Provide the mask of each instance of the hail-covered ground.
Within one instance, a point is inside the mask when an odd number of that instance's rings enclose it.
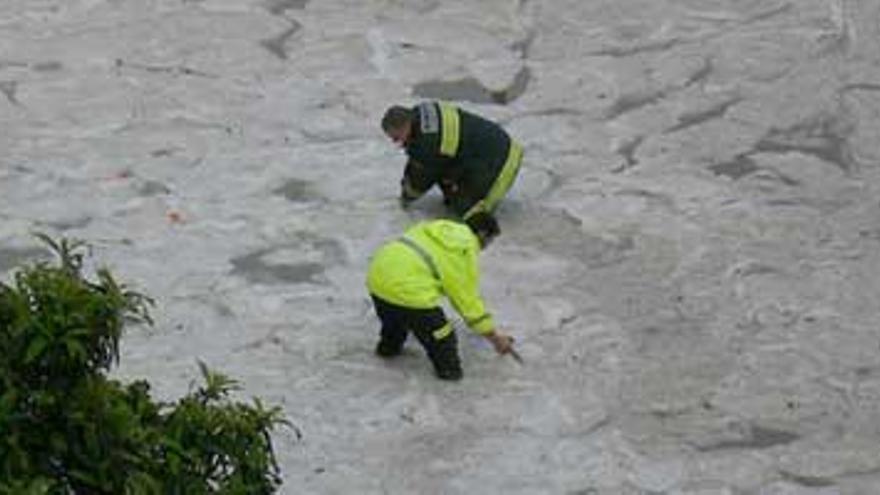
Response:
[[[47,254],[31,231],[86,240],[92,247],[90,261],[157,299],[154,327],[127,330],[118,377],[149,379],[160,398],[175,399],[199,376],[197,360],[242,381],[241,396],[280,406],[303,434],[283,428],[273,436],[288,493],[333,494],[876,494],[880,488],[880,146],[880,4],[874,0],[275,0],[5,0],[0,8],[0,274]],[[482,291],[499,324],[515,337],[525,365],[500,357],[458,323],[466,379],[460,383],[438,382],[414,340],[399,359],[384,363],[372,354],[379,328],[363,284],[371,251],[416,221],[444,214],[437,191],[403,212],[396,201],[405,156],[383,136],[378,122],[387,106],[444,99],[499,122],[527,148],[522,173],[499,213],[503,234],[482,256]]]

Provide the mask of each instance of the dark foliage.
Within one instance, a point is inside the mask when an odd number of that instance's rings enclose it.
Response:
[[[18,269],[9,285],[0,282],[0,494],[274,494],[281,482],[270,436],[272,428],[286,423],[279,408],[266,408],[257,398],[250,404],[234,402],[229,398],[237,383],[199,363],[205,384],[174,403],[158,403],[151,399],[147,381],[123,384],[105,375],[119,359],[119,341],[125,325],[133,323],[153,324],[148,312],[154,301],[118,283],[107,269],[98,269],[92,281],[83,275],[83,243],[65,240],[59,241],[37,234],[57,255],[57,263],[41,262]]]

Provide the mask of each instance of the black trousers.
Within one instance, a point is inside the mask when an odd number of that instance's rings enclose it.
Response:
[[[455,332],[450,330],[447,335],[437,338],[434,332],[446,326],[448,322],[441,308],[421,309],[408,308],[391,303],[371,294],[376,313],[381,322],[380,340],[376,349],[377,354],[384,357],[389,357],[400,354],[409,332],[413,333],[426,352],[433,365],[436,374],[440,379],[457,380],[463,376]]]

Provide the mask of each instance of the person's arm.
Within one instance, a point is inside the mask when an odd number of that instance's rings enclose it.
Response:
[[[486,308],[479,291],[479,268],[477,258],[479,250],[479,245],[475,244],[466,250],[450,264],[450,269],[446,274],[443,283],[446,294],[454,308],[464,319],[467,325],[476,333],[490,341],[498,354],[508,354],[512,348],[513,339],[496,327],[494,320]]]
[[[406,206],[413,201],[419,198],[434,185],[436,179],[423,164],[410,158],[405,168],[403,176],[401,180],[401,190],[400,199],[402,206]]]
[[[493,346],[497,353],[503,355],[511,352],[513,344],[513,338],[503,332],[496,326],[491,314],[487,311],[479,290],[478,242],[474,242],[470,247],[466,249],[458,256],[452,259],[443,281],[444,290],[454,308],[464,319],[467,325],[476,333],[487,339]]]

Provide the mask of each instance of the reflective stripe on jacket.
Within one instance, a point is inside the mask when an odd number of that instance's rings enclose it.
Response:
[[[395,240],[385,244],[374,253],[368,270],[367,287],[371,293],[391,303],[406,307],[422,309],[437,307],[443,295],[447,297],[454,308],[477,333],[484,334],[494,331],[494,321],[487,311],[479,292],[479,272],[478,257],[480,249],[479,240],[466,225],[448,220],[436,220],[417,224],[406,231],[404,237],[407,241]],[[408,244],[414,243],[421,251]],[[436,277],[433,272],[431,263],[436,270]]]

